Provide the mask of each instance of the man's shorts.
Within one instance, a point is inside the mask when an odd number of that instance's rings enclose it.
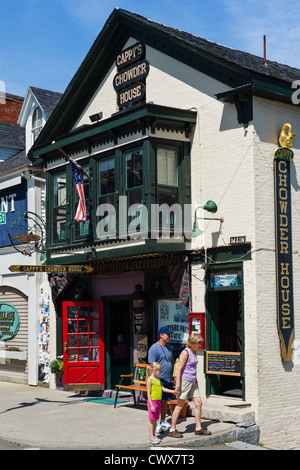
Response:
[[[182,380],[181,383],[181,392],[179,396],[178,397],[179,399],[186,400],[189,398],[193,398],[200,397],[200,394],[198,386],[196,382],[190,382]]]
[[[171,382],[167,382],[164,380],[160,379],[162,386],[171,390],[174,390],[175,388],[173,383]],[[169,401],[175,399],[175,395],[169,393],[163,392],[162,393],[162,400],[166,400]]]

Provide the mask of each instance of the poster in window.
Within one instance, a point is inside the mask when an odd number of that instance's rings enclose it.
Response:
[[[189,334],[189,313],[190,309],[183,304],[183,302],[178,299],[162,299],[157,301],[157,309],[158,329],[165,326],[173,332],[170,338],[170,343],[184,343],[187,341]]]

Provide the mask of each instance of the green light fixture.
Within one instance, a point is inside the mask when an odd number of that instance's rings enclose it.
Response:
[[[218,220],[222,222],[225,220],[222,218],[213,218],[197,217],[197,210],[200,208],[212,213],[216,213],[218,208],[217,209],[217,205],[214,201],[208,200],[204,206],[198,206],[195,211],[194,221],[193,226],[192,234],[192,238],[195,238],[201,235],[204,232],[199,228],[198,224],[197,219],[208,220]]]

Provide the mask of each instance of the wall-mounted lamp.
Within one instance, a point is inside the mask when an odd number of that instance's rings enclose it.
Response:
[[[198,224],[197,219],[208,220],[217,220],[221,221],[221,224],[224,220],[224,218],[213,218],[197,217],[197,211],[200,207],[201,208],[209,212],[213,213],[217,212],[217,206],[215,202],[210,200],[203,206],[198,206],[195,211],[194,221],[193,226],[192,234],[192,238],[196,238],[204,232],[199,228]]]
[[[89,116],[89,117],[91,121],[91,122],[95,123],[93,122],[97,122],[101,120],[103,116],[103,114],[104,113],[101,112],[97,113],[93,115]]]

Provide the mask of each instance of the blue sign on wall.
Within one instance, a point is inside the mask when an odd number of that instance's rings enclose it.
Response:
[[[8,235],[10,228],[11,224],[23,215],[27,210],[27,184],[26,180],[20,184],[0,191],[0,212],[5,212],[5,223],[0,224],[0,247],[9,246],[11,243]]]

